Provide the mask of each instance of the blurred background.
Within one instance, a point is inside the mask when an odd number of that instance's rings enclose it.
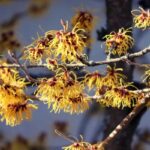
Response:
[[[106,28],[106,7],[105,0],[42,0],[38,6],[34,0],[0,0],[0,30],[1,38],[4,33],[8,33],[10,38],[10,47],[15,48],[19,56],[21,53],[23,48],[33,42],[33,39],[35,39],[40,35],[42,36],[46,32],[50,30],[61,29],[60,19],[62,19],[70,21],[73,15],[75,15],[76,10],[84,9],[92,12],[96,19],[95,27],[92,33],[93,42],[89,54],[89,60],[104,60],[106,57],[104,50],[104,41],[97,40],[98,38],[98,33],[102,31],[102,29]],[[0,149],[12,150],[26,150],[30,149],[35,150],[59,150],[63,146],[70,144],[70,142],[55,134],[53,129],[57,129],[63,133],[72,135],[74,137],[80,139],[80,134],[82,134],[85,140],[91,142],[97,141],[102,139],[103,135],[104,126],[104,109],[94,104],[92,105],[90,110],[80,115],[74,115],[66,114],[62,112],[60,114],[56,114],[50,111],[47,106],[39,102],[38,101],[39,109],[33,112],[32,121],[23,121],[21,125],[14,127],[10,127],[5,125],[5,123],[0,122]],[[142,145],[140,150],[142,149],[146,150],[150,149],[150,137],[149,133],[150,121],[150,111],[146,111],[142,117],[138,126],[137,132],[134,136],[134,141],[132,145],[133,149],[139,150],[140,146],[137,147],[138,143]],[[136,42],[133,50],[138,51],[150,45],[150,31],[140,31],[135,29],[133,32],[133,36]],[[132,4],[132,8],[136,9],[140,6],[148,8],[150,7],[150,3],[149,0],[133,0]],[[50,72],[46,69],[40,70],[34,69],[29,69],[33,76],[42,76]],[[143,71],[135,68],[134,73],[134,81],[141,81],[141,78]],[[148,63],[149,59],[149,55],[147,55],[141,59],[137,59],[138,62]],[[91,71],[98,70],[104,70],[106,66],[102,66],[91,68],[87,69]],[[5,46],[1,40],[0,50],[5,53]]]

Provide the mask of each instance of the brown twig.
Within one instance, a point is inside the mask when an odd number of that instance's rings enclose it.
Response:
[[[14,53],[9,51],[9,54],[13,60],[19,67],[19,69],[20,67],[26,76],[26,79],[31,82],[34,82],[32,83],[39,82],[37,80],[31,77],[25,67],[23,66],[22,65],[16,57]]]
[[[76,67],[84,67],[89,66],[87,67],[94,66],[109,64],[114,63],[122,61],[130,64],[133,65],[140,67],[150,67],[150,65],[148,64],[142,64],[134,63],[131,61],[129,60],[131,59],[142,56],[150,52],[150,47],[148,47],[138,52],[133,53],[129,54],[116,58],[112,58],[108,60],[98,61],[92,61],[82,60],[82,63],[66,64],[64,65],[69,68]],[[20,66],[20,65],[16,63],[16,64],[0,65],[0,68],[19,68]],[[22,65],[22,67],[29,68],[43,67],[47,67],[47,65],[46,64],[42,64],[38,65],[39,64],[35,65]]]
[[[107,58],[107,60],[94,62],[95,61],[87,61],[85,60],[81,62],[83,63],[79,64],[70,64],[66,66],[69,67],[80,67],[91,66],[95,66],[107,64],[114,63],[122,61],[128,62],[127,60],[142,56],[150,52],[150,46],[138,52],[133,53],[129,54],[116,58],[112,58],[108,60]]]
[[[133,65],[137,67],[144,68],[150,68],[150,64],[142,64],[130,61],[131,60],[126,60],[127,63],[131,65]]]
[[[20,68],[20,65],[15,63],[14,64],[0,65],[0,68]],[[46,67],[46,64],[36,65],[26,65],[22,64],[22,67],[29,68],[35,68],[40,67],[38,68],[43,67],[41,68]]]
[[[141,93],[149,93],[150,92],[150,88],[145,88],[143,89],[131,91],[134,93],[140,94]]]

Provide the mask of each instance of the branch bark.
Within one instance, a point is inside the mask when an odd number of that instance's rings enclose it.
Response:
[[[110,58],[109,60],[105,59],[107,60],[97,61],[90,61],[82,60],[82,63],[69,64],[65,64],[63,65],[69,68],[74,67],[87,67],[85,66],[92,67],[102,65],[115,63],[120,62],[125,62],[130,64],[133,65],[141,67],[150,67],[150,65],[148,64],[141,64],[135,63],[129,60],[135,58],[140,57],[149,53],[150,53],[150,46],[138,52],[133,53],[129,53],[126,55],[120,57],[114,58]],[[21,65],[22,67],[29,68],[34,68],[47,67],[47,65],[45,64],[36,64],[32,65],[33,64],[29,65]],[[20,68],[20,65],[17,63],[13,64],[3,65],[0,65],[0,68]]]
[[[147,93],[143,99],[142,99],[140,104],[138,105],[125,117],[116,127],[108,136],[109,137],[107,137],[103,140],[102,145],[105,147],[114,140],[115,140],[116,137],[129,125],[129,122],[130,124],[132,120],[143,110],[150,99],[150,93]]]

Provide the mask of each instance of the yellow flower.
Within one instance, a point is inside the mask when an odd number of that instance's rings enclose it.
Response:
[[[91,12],[87,10],[79,10],[75,12],[77,13],[72,17],[71,23],[72,21],[72,26],[76,26],[74,25],[78,24],[78,28],[84,29],[86,31],[84,32],[82,33],[84,34],[86,38],[83,39],[86,44],[87,47],[90,47],[92,42],[91,35],[92,30],[93,30],[95,23],[95,18]]]
[[[113,87],[119,86],[123,83],[125,78],[127,77],[121,73],[123,70],[122,68],[117,68],[114,66],[115,67],[107,66],[107,72],[105,76],[103,78],[103,84],[104,86]]]
[[[56,57],[60,56],[62,61],[64,62],[71,61],[69,62],[77,61],[79,56],[83,53],[83,51],[86,46],[86,45],[83,40],[86,37],[80,32],[84,32],[84,30],[80,28],[79,28],[78,24],[75,25],[71,31],[69,31],[68,26],[68,22],[64,23],[65,22],[61,21],[62,27],[63,25],[63,30],[58,30],[48,31],[46,34],[46,36],[49,36],[54,38],[49,42],[49,46],[51,50],[52,50],[55,57]]]
[[[33,104],[29,104],[27,103],[27,99],[23,90],[19,88],[15,87],[13,87],[5,85],[1,85],[0,88],[0,109],[1,121],[6,121],[6,124],[11,126],[15,126],[19,124],[24,120],[22,119],[30,119],[31,117],[31,110],[33,109],[37,109],[37,106]]]
[[[128,92],[127,90],[123,91],[123,90],[125,86],[127,87],[132,85],[129,84],[125,85],[125,80],[126,76],[121,73],[123,70],[122,68],[118,68],[109,66],[107,66],[107,71],[106,75],[102,78],[102,82],[100,87],[97,87],[96,91],[96,95],[99,96],[104,96],[99,100],[98,101],[107,106],[118,107],[124,106],[126,104],[127,107],[128,103],[127,105],[128,100],[122,101],[121,99],[121,95],[123,92],[127,94]],[[131,95],[126,95],[129,96]],[[130,102],[129,105],[131,104]],[[122,86],[123,88],[121,88]]]
[[[135,87],[131,84],[133,83],[128,83],[119,87],[118,86],[108,89],[105,93],[102,99],[101,99],[97,101],[101,103],[102,104],[103,104],[108,107],[115,107],[120,108],[129,107],[129,108],[134,106],[137,103],[138,99],[138,94],[133,93],[133,92],[127,89],[130,87]]]
[[[103,78],[101,74],[97,71],[96,71],[92,73],[90,73],[86,75],[84,81],[86,85],[87,83],[87,87],[88,86],[90,90],[95,87],[100,88],[103,86]]]
[[[57,69],[58,65],[57,60],[48,58],[46,60],[47,68],[51,70],[53,70]]]
[[[11,69],[7,67],[3,68],[0,68],[0,76],[1,82],[5,83],[4,84],[16,87],[23,88],[26,86],[25,79],[26,78],[22,78],[19,76],[19,72],[15,69],[12,69],[11,67]],[[2,66],[6,66],[9,64],[4,61],[0,61],[0,62]]]
[[[71,114],[77,113],[76,114],[82,113],[88,109],[89,107],[88,97],[87,99],[86,96],[86,95],[81,94],[79,95],[75,95],[67,99],[69,100],[65,101],[65,96],[64,99],[64,106],[66,102],[66,106],[64,108],[64,112],[67,112]]]
[[[132,47],[134,43],[134,39],[128,34],[131,32],[130,28],[128,29],[121,28],[116,34],[116,32],[112,32],[108,35],[105,36],[106,40],[106,52],[108,53],[112,53],[113,55],[117,55],[116,54],[120,56],[120,55],[125,54],[126,54],[129,48],[133,48]]]
[[[6,107],[8,108],[2,108],[0,109],[0,113],[2,116],[1,121],[5,121],[4,120],[6,121],[6,125],[14,126],[18,125],[25,119],[31,119],[32,108],[33,109],[37,109],[37,106],[33,104],[28,104],[27,101],[23,101],[21,102],[10,104]]]
[[[10,22],[10,23],[3,26],[2,24],[2,27],[0,29],[0,38],[1,36],[0,41],[0,46],[1,44],[0,48],[0,52],[1,54],[7,52],[9,51],[7,50],[11,51],[15,49],[16,51],[19,47],[20,49],[21,44],[19,40],[18,40],[16,36],[13,28],[17,23],[16,21],[14,22]]]
[[[80,82],[76,80],[76,76],[74,79],[68,72],[61,72],[54,77],[47,80],[45,78],[38,87],[36,91],[36,96],[40,98],[43,102],[48,104],[49,107],[51,107],[52,111],[56,112],[60,112],[62,110],[65,112],[72,113],[70,114],[77,113],[81,113],[89,108],[89,104],[88,100],[85,95],[83,89],[84,91],[84,86]]]
[[[93,144],[93,145],[87,142],[83,141],[83,137],[81,135],[81,140],[80,141],[76,140],[78,141],[74,141],[71,139],[69,139],[69,141],[73,143],[74,144],[72,144],[68,146],[62,147],[63,150],[104,150],[101,145],[100,147],[99,144]],[[68,139],[68,137],[64,137],[67,138]]]
[[[56,100],[58,96],[59,97],[62,93],[62,90],[61,89],[63,88],[64,84],[62,80],[59,80],[59,78],[53,77],[54,78],[47,79],[43,79],[39,85],[36,91],[36,95],[42,99],[42,101],[46,102],[47,104],[48,102],[49,108],[51,103],[51,102],[55,102],[55,98]]]
[[[22,58],[29,61],[30,63],[35,64],[40,64],[42,63],[42,59],[46,58],[51,56],[51,52],[49,48],[48,41],[49,43],[49,39],[45,37],[41,37],[43,38],[40,38],[34,41],[31,45],[27,46],[25,50],[24,49],[24,54]]]
[[[150,69],[146,71],[145,70],[145,74],[144,83],[145,81],[147,85],[150,85]]]
[[[129,107],[133,107],[136,103],[135,104],[137,97],[138,99],[137,95],[136,95],[129,91],[122,88],[123,89],[117,88],[113,88],[115,89],[110,90],[105,93],[105,99],[101,101],[101,102],[107,106],[115,107],[120,108]]]
[[[81,28],[85,30],[87,32],[91,32],[94,27],[94,18],[91,12],[89,11],[82,11],[78,10],[75,15],[75,16],[72,17],[72,25],[74,26],[78,23],[79,28]]]
[[[92,150],[89,148],[92,148],[92,145],[90,143],[82,141],[83,142],[78,142],[74,143],[71,145],[64,147],[62,148],[65,150]]]
[[[52,0],[30,0],[29,9],[28,7],[28,12],[31,16],[35,17],[41,15],[42,15],[47,11],[51,4]]]
[[[135,26],[136,27],[144,30],[148,28],[150,28],[150,10],[145,11],[144,9],[140,7],[139,10],[134,10],[131,12],[134,18],[133,19]]]
[[[16,102],[21,101],[24,96],[24,92],[23,90],[19,88],[6,85],[2,84],[1,86],[0,84],[0,107],[6,108],[8,105],[9,104],[12,102],[12,103]]]

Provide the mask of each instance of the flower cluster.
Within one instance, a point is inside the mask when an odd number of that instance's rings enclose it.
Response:
[[[0,46],[1,44],[0,48],[0,52],[5,52],[7,50],[12,50],[20,48],[21,44],[17,38],[15,34],[14,30],[10,29],[2,29],[4,28],[0,29]]]
[[[51,50],[52,50],[55,57],[56,57],[60,56],[62,61],[65,62],[70,62],[77,61],[79,56],[83,53],[83,51],[86,46],[84,39],[86,38],[83,33],[84,31],[84,29],[80,28],[79,24],[77,24],[73,27],[71,31],[69,31],[68,26],[68,22],[65,23],[62,19],[61,22],[61,23],[63,27],[63,30],[57,30],[49,31],[45,34],[48,36],[52,36],[54,38],[50,41],[49,46]]]
[[[88,100],[85,95],[83,89],[84,91],[84,87],[83,84],[76,79],[76,75],[72,74],[73,73],[66,71],[62,71],[64,72],[58,73],[57,72],[56,76],[49,79],[43,79],[38,87],[36,92],[36,96],[40,98],[43,101],[48,104],[49,107],[52,107],[52,111],[56,112],[60,112],[62,109],[64,112],[75,113],[80,113],[88,109],[89,108],[89,104]]]
[[[71,22],[72,22],[72,26],[75,26],[77,23],[79,27],[80,28],[85,30],[84,36],[85,34],[86,38],[84,38],[84,41],[86,44],[88,48],[90,46],[92,41],[91,38],[91,34],[90,36],[92,29],[93,31],[95,19],[93,15],[90,11],[86,10],[82,11],[84,10],[78,10],[75,15],[74,17],[73,15]]]
[[[143,8],[138,9],[140,10],[134,10],[133,9],[132,14],[134,18],[133,19],[135,26],[136,27],[144,30],[148,28],[150,28],[150,10],[145,11]]]
[[[61,148],[64,150],[104,150],[104,147],[98,144],[93,144],[93,145],[87,142],[83,141],[79,142],[75,142],[71,145],[67,146]]]
[[[46,60],[46,65],[48,69],[53,70],[57,69],[58,67],[58,63],[56,59],[52,59],[48,58]]]
[[[145,70],[145,76],[144,81],[146,81],[146,84],[149,85],[150,85],[150,70],[149,68],[146,72]]]
[[[99,88],[101,88],[103,85],[103,76],[97,71],[96,71],[92,73],[89,73],[85,76],[84,83],[88,86],[90,90],[94,88],[94,87]]]
[[[106,40],[106,52],[108,53],[112,53],[110,54],[116,55],[116,54],[120,56],[120,55],[128,53],[127,52],[127,50],[133,46],[134,40],[129,34],[131,31],[130,29],[126,29],[122,28],[117,32],[111,32],[110,34],[105,36]]]
[[[99,100],[100,103],[106,105],[104,106],[111,107],[109,106],[113,107],[122,108],[127,107],[131,108],[131,107],[135,106],[136,102],[137,104],[138,99],[138,95],[134,93],[131,91],[127,90],[127,88],[131,86],[128,86],[130,85],[126,86],[126,88],[124,87],[118,87],[118,88],[116,87],[111,89],[107,91],[106,92],[104,96],[105,97]]]
[[[33,64],[38,64],[42,63],[42,59],[45,58],[50,57],[51,55],[51,51],[50,51],[48,43],[51,39],[52,38],[47,37],[43,37],[41,38],[40,38],[34,41],[31,45],[27,46],[25,50],[24,49],[24,54],[23,59],[28,60]]]
[[[51,6],[51,0],[38,0],[34,1],[36,0],[31,0],[28,10],[28,13],[33,16],[37,16],[42,14],[46,12],[44,11],[47,11],[49,7],[50,4]]]
[[[24,88],[26,86],[25,79],[26,78],[21,78],[19,75],[18,71],[15,69],[11,69],[7,67],[8,64],[4,61],[0,61],[0,64],[3,66],[7,66],[4,68],[0,68],[0,78],[1,82],[7,85],[20,88]]]
[[[104,75],[103,84],[104,86],[113,87],[119,86],[123,83],[126,78],[126,76],[122,73],[123,69],[121,68],[116,68],[116,66],[110,67],[112,66],[107,66],[107,69],[105,77]]]
[[[125,81],[126,77],[121,73],[122,69],[120,68],[112,67],[108,66],[106,75],[101,75],[97,72],[91,74],[87,76],[85,80],[90,88],[96,87],[96,95],[99,96],[101,95],[103,97],[98,100],[97,101],[106,106],[117,107],[117,108],[130,107],[134,106],[138,100],[138,95],[127,89],[134,86],[130,83],[125,84],[127,83]]]
[[[77,24],[73,27],[71,31],[69,31],[68,26],[68,22],[64,23],[63,19],[62,21],[61,19],[61,23],[63,27],[63,30],[51,30],[47,32],[46,33],[44,37],[39,38],[39,39],[34,41],[31,45],[27,46],[25,52],[24,50],[24,54],[23,58],[30,61],[32,63],[42,63],[42,59],[45,58],[51,58],[53,57],[58,59],[61,58],[61,61],[64,62],[70,62],[77,61],[80,56],[83,52],[83,51],[86,46],[84,39],[86,38],[83,33],[85,31],[78,26],[80,24]]]
[[[85,142],[81,141],[83,142],[78,142],[74,143],[71,145],[64,147],[62,148],[65,150],[90,150],[91,147],[92,149],[92,145],[90,143],[86,142]]]
[[[1,121],[6,121],[6,124],[12,126],[13,126],[17,125],[21,123],[23,119],[27,119],[31,118],[31,110],[37,108],[37,106],[33,104],[29,104],[28,102],[28,98],[26,96],[24,92],[24,87],[26,86],[25,79],[20,77],[19,74],[16,69],[2,68],[0,70],[0,77],[1,75],[0,82],[0,109]],[[0,63],[6,66],[8,65],[6,64],[8,63],[0,61],[2,62]]]
[[[100,145],[102,144],[93,144],[93,145],[89,143],[84,141],[82,136],[81,135],[81,140],[79,141],[80,140],[74,141],[69,139],[69,141],[70,141],[74,144],[72,144],[68,146],[62,147],[62,149],[67,150],[105,150],[102,148],[104,147]]]
[[[90,90],[94,88],[95,86],[97,90],[98,89],[102,89],[107,86],[108,87],[114,87],[119,86],[121,82],[123,82],[126,77],[121,73],[120,72],[124,69],[108,66],[107,65],[107,70],[106,75],[103,75],[101,74],[97,71],[96,71],[92,73],[88,73],[85,77],[84,81],[85,85],[87,85],[88,86]]]
[[[75,16],[73,16],[72,21],[72,25],[74,26],[78,23],[79,24],[79,28],[85,29],[86,32],[91,32],[94,27],[94,18],[91,12],[89,11],[77,11]]]
[[[0,88],[0,109],[1,121],[6,121],[6,125],[15,126],[20,124],[23,120],[24,119],[30,119],[31,117],[31,113],[32,109],[37,109],[37,106],[33,104],[29,104],[28,101],[27,96],[26,98],[25,94],[22,89],[14,88],[9,86],[3,85],[1,85]]]

